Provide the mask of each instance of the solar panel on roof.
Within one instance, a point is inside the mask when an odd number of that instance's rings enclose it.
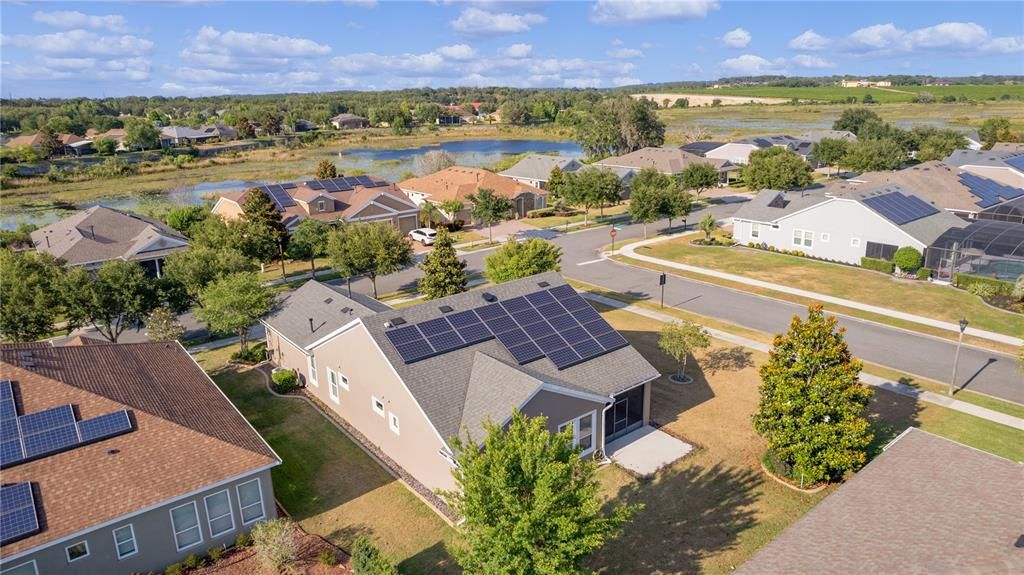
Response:
[[[447,331],[426,337],[428,341],[437,353],[443,353],[463,347],[466,344],[456,331]]]
[[[613,331],[600,335],[595,338],[602,346],[607,351],[612,351],[628,345],[628,342],[617,332],[613,330]]]
[[[288,182],[290,183],[285,183],[281,184],[281,187],[285,189],[293,189],[297,188],[298,184],[294,182]]]
[[[531,341],[528,335],[521,329],[517,327],[508,331],[496,334],[496,337],[507,347],[511,347],[524,344]]]
[[[541,315],[548,318],[566,313],[566,310],[557,302],[552,302],[545,304],[543,304],[537,308]]]
[[[311,189],[316,190],[322,190],[323,186],[322,181],[316,180],[314,181],[306,182],[306,186]]]
[[[445,332],[453,329],[452,325],[448,322],[447,317],[443,317],[418,323],[417,325],[424,336],[429,337],[436,334]]]
[[[544,291],[530,293],[525,296],[528,301],[536,307],[549,303],[556,302],[554,297],[550,292],[545,291]]]
[[[372,184],[372,180],[369,177],[365,176],[356,176],[355,178],[358,183],[363,186],[369,186]]]
[[[423,339],[423,336],[416,325],[412,325],[385,332],[391,343],[397,346],[398,345],[409,343],[413,341]]]
[[[562,331],[560,335],[571,345],[584,341],[591,338],[590,334],[583,328],[578,325]]]
[[[494,338],[492,333],[482,322],[461,327],[456,330],[466,343],[468,345],[479,343]]]
[[[572,345],[573,350],[584,360],[601,355],[605,350],[597,341],[592,338],[589,338],[578,343]]]
[[[533,308],[516,311],[511,314],[514,320],[522,326],[538,322],[543,320],[543,317]]]
[[[338,191],[348,191],[353,189],[353,186],[349,182],[347,178],[339,177],[332,180]]]
[[[545,321],[540,321],[535,323],[522,326],[524,330],[532,339],[536,340],[551,335],[555,333],[554,329]]]
[[[573,349],[566,347],[546,354],[556,367],[561,370],[576,364],[582,359]]]
[[[489,329],[496,335],[518,328],[517,323],[508,315],[491,318],[484,321],[484,322]]]
[[[78,422],[79,435],[82,442],[88,442],[95,441],[112,437],[128,432],[132,430],[132,423],[126,410],[121,410]]]
[[[70,404],[64,405],[21,416],[19,418],[21,433],[26,435],[45,431],[52,428],[70,425],[74,425],[75,421],[74,413]]]
[[[502,302],[501,304],[508,312],[512,312],[534,308],[533,307],[530,302],[524,297],[518,297]]]
[[[9,380],[2,380],[0,383],[0,399],[13,399],[13,395],[12,382]]]
[[[9,543],[38,532],[40,529],[34,496],[29,482],[0,486],[0,543],[5,545]]]
[[[541,358],[546,355],[532,342],[528,341],[520,345],[514,346],[508,349],[519,365],[522,365]]]
[[[1004,185],[989,179],[972,174],[966,173],[962,173],[959,177],[962,183],[968,187],[973,194],[982,199],[975,203],[980,207],[985,208],[994,206],[1005,200],[1013,199],[1024,195],[1024,189]]]
[[[456,313],[448,317],[453,326],[457,328],[473,324],[480,323],[480,319],[474,310],[468,310]]]
[[[406,363],[410,363],[433,356],[435,353],[433,349],[425,339],[420,339],[411,342],[395,346],[401,356]]]
[[[79,439],[76,426],[74,424],[50,429],[29,435],[23,435],[23,441],[26,458],[30,458],[57,453],[78,445]]]
[[[280,210],[295,205],[294,201],[281,185],[275,185],[262,186],[260,189],[264,191],[271,199]]]
[[[1005,162],[1009,165],[1020,170],[1024,170],[1024,154],[1013,156],[1005,159]]]
[[[575,291],[570,285],[564,284],[551,289],[547,290],[555,299],[560,299],[577,295]]]
[[[24,452],[21,443],[20,438],[12,440],[0,442],[0,467],[5,467],[8,465],[24,459]]]
[[[889,192],[877,196],[873,196],[862,199],[863,203],[896,225],[902,225],[918,219],[938,213],[938,209],[928,204],[916,196],[910,196],[897,192]]]
[[[558,333],[578,325],[578,322],[568,314],[560,315],[546,318],[547,320]]]

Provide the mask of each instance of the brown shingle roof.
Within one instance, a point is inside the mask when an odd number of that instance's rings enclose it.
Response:
[[[286,188],[285,192],[294,199],[306,203],[314,202],[318,196],[325,196],[335,201],[335,211],[307,213],[305,208],[299,205],[286,207],[282,212],[287,217],[312,218],[324,221],[334,221],[354,216],[382,194],[387,198],[386,203],[398,211],[417,212],[417,208],[405,193],[392,184],[373,187],[355,186],[352,190],[330,192],[323,190],[316,190],[309,187],[307,182],[299,182],[294,187]],[[225,200],[243,206],[248,197],[249,190],[226,192],[220,196]]]
[[[624,155],[607,158],[593,164],[598,166],[621,167],[640,169],[654,167],[660,172],[668,174],[678,174],[691,164],[708,163],[720,170],[738,169],[726,160],[707,158],[693,154],[676,147],[661,148],[657,147],[647,147]]]
[[[505,178],[484,169],[455,166],[442,170],[430,175],[406,180],[397,185],[403,189],[428,194],[431,201],[459,200],[465,202],[468,195],[477,193],[481,189],[493,189],[496,195],[512,198],[527,192],[539,195],[547,195],[545,191],[509,178]]]
[[[278,458],[180,345],[161,343],[34,348],[32,352],[33,368],[21,368],[15,346],[0,346],[0,366],[3,378],[13,380],[23,414],[72,403],[82,420],[127,408],[136,424],[133,432],[4,469],[3,483],[34,482],[41,496],[45,524],[42,532],[3,547],[4,555],[18,553],[136,511],[279,462]]]
[[[901,170],[881,172],[867,172],[851,179],[827,186],[826,190],[831,193],[842,196],[880,185],[893,184],[906,188],[925,201],[941,209],[976,212],[982,209],[975,203],[982,199],[972,194],[969,188],[960,181],[959,176],[960,170],[937,160],[932,160]]]
[[[120,258],[128,260],[141,255],[152,256],[183,248],[187,245],[187,239],[176,231],[160,222],[141,216],[101,206],[94,206],[31,233],[34,248],[65,260],[69,265],[80,265]]]
[[[744,575],[769,574],[835,574],[1024,573],[1024,550],[1015,546],[1024,526],[1024,466],[916,429],[911,428],[873,461],[775,539],[736,572]]]

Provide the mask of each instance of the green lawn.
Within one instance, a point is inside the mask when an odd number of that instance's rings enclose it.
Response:
[[[691,236],[638,248],[638,253],[672,261],[725,272],[869,304],[954,323],[965,317],[970,320],[972,327],[1015,336],[1024,335],[1024,316],[996,310],[983,303],[979,298],[964,291],[923,282],[898,280],[877,272],[801,258],[737,247],[730,248],[694,246],[690,244]]]
[[[324,417],[303,400],[275,398],[266,390],[263,377],[252,370],[240,370],[222,365],[233,347],[196,356],[204,368],[212,371],[215,381],[282,458],[285,462],[272,470],[276,498],[305,530],[324,537],[348,551],[357,536],[368,535],[406,573],[454,573],[458,571],[445,549],[456,533],[418,498],[373,460]]]
[[[948,95],[957,97],[964,96],[973,100],[986,100],[990,98],[1001,98],[1004,94],[1016,99],[1024,99],[1024,85],[994,85],[933,86],[895,86],[887,88],[845,88],[838,86],[788,87],[766,86],[745,86],[699,89],[657,90],[658,93],[687,93],[691,94],[775,98],[844,102],[853,95],[859,99],[869,93],[877,103],[910,103],[918,92],[927,92],[939,98]]]
[[[527,224],[539,228],[547,228],[563,226],[570,224],[584,221],[584,215],[581,210],[579,214],[567,217],[565,216],[555,216],[536,218],[528,218],[521,220]],[[612,206],[608,206],[603,209],[603,217],[601,209],[595,208],[589,210],[589,220],[591,224],[596,223],[600,223],[604,221],[627,213],[629,208],[627,204],[619,204]]]

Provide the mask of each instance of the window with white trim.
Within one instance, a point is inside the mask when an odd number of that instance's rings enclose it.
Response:
[[[831,241],[830,240],[830,233],[823,232],[822,234],[821,232],[820,238],[823,243]]]
[[[850,243],[851,247],[860,247],[861,243],[861,242],[860,238],[854,237],[852,237]]]
[[[310,355],[308,358],[309,379],[312,384],[318,387],[317,374],[317,370],[316,361],[314,356]]]
[[[178,551],[200,544],[203,540],[199,523],[196,503],[194,501],[171,509],[170,512],[176,547]]]
[[[329,378],[329,394],[331,399],[336,403],[340,403],[340,397],[338,383],[335,378]]]
[[[794,229],[793,232],[792,244],[795,246],[812,247],[813,242],[814,232],[798,229]]]
[[[123,559],[135,555],[138,551],[134,530],[132,524],[128,524],[112,531],[113,536],[118,559]]]
[[[38,575],[38,571],[35,560],[30,560],[29,562],[23,563],[12,568],[0,571],[0,575]]]
[[[389,429],[397,435],[400,434],[400,428],[399,419],[397,415],[392,412],[389,412]]]
[[[385,407],[383,401],[376,397],[372,397],[372,407],[373,411],[382,417],[386,416],[385,415]]]
[[[751,225],[750,237],[753,238],[759,238],[759,230],[760,224],[752,222],[750,225]]]
[[[339,386],[347,391],[351,390],[350,389],[349,384],[347,377],[337,372],[330,368],[328,368],[329,381],[336,386]]]
[[[347,391],[351,390],[350,389],[348,378],[344,375],[339,373],[339,377],[340,381],[339,382],[341,387]]]
[[[89,547],[87,541],[83,540],[76,543],[65,548],[66,557],[69,564],[70,563],[89,557]]]
[[[230,502],[230,498],[228,490],[222,491],[203,498],[209,526],[209,532],[211,537],[215,537],[234,530],[234,521]]]
[[[317,210],[320,212],[324,212],[326,208],[326,205],[325,200],[322,199],[317,202]]]
[[[238,485],[237,490],[241,517],[243,526],[261,519],[265,516],[260,480],[257,478],[248,482]]]
[[[571,425],[573,430],[573,443],[581,449],[581,454],[585,455],[594,450],[594,421],[596,416],[596,412],[591,412],[560,425],[557,431],[561,432]]]

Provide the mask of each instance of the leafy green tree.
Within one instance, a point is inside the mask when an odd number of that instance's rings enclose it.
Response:
[[[163,267],[164,276],[167,280],[177,283],[184,291],[190,303],[198,303],[201,292],[214,281],[228,275],[251,270],[253,266],[252,260],[236,249],[227,246],[219,248],[215,248],[204,245],[192,245],[190,249],[173,253],[166,258]]]
[[[325,179],[332,179],[338,177],[337,168],[333,161],[326,159],[324,159],[319,161],[316,167],[316,179],[320,180]]]
[[[251,188],[242,207],[245,221],[259,228],[263,228],[272,239],[272,248],[260,250],[258,259],[262,262],[267,263],[277,256],[280,260],[282,277],[285,277],[284,251],[287,247],[289,235],[283,222],[281,214],[269,196],[259,188]]]
[[[419,218],[422,226],[433,228],[434,226],[435,219],[439,220],[438,209],[433,202],[425,201],[420,205]]]
[[[967,147],[967,140],[963,135],[953,130],[934,130],[919,141],[917,152],[916,159],[923,162],[933,160],[941,160],[947,157],[955,150]]]
[[[166,217],[167,224],[172,228],[190,237],[190,231],[194,225],[203,221],[209,216],[209,212],[203,206],[193,205],[185,205],[173,208],[168,211]]]
[[[335,270],[347,277],[366,275],[371,281],[375,298],[377,296],[376,278],[380,275],[387,275],[398,271],[413,263],[412,247],[402,233],[386,222],[346,224],[341,226],[329,236],[327,252]]]
[[[443,200],[437,206],[440,211],[448,216],[453,223],[458,218],[458,214],[465,208],[462,200]]]
[[[500,113],[501,117],[504,122],[519,125],[524,125],[530,122],[531,118],[529,108],[522,102],[518,100],[513,100],[509,99],[500,108]]]
[[[48,126],[45,126],[37,132],[40,139],[39,149],[45,160],[61,153],[63,149],[63,145],[56,133],[51,130]]]
[[[784,147],[775,146],[769,148],[757,150],[750,154],[748,165],[743,168],[742,175],[744,181],[751,190],[773,189],[784,190],[808,186],[813,182],[812,170],[809,164],[796,154]]]
[[[208,323],[214,331],[236,332],[240,340],[240,352],[244,355],[248,350],[249,330],[260,318],[271,310],[274,298],[273,292],[264,286],[255,272],[239,272],[219,278],[202,290],[199,297],[201,306],[195,310],[196,317]]]
[[[546,185],[546,189],[555,201],[561,199],[566,180],[563,172],[560,167],[556,165],[552,169],[549,175]]]
[[[1018,137],[1011,131],[1011,125],[1009,119],[1005,117],[991,117],[982,122],[978,130],[979,136],[986,150],[991,149],[994,144],[998,142],[1014,142],[1018,141]]]
[[[585,208],[585,225],[589,225],[589,212],[592,208],[603,205],[607,202],[619,201],[621,197],[622,184],[617,175],[609,169],[605,168],[590,167],[576,171],[563,174],[566,180],[562,194],[564,199],[568,204]]]
[[[456,559],[466,573],[547,575],[590,572],[583,564],[588,555],[615,537],[639,507],[604,502],[600,495],[600,485],[596,477],[597,464],[591,459],[581,459],[579,447],[574,446],[571,426],[556,434],[548,433],[546,417],[528,418],[516,410],[506,428],[491,422],[485,423],[486,438],[454,438],[452,443],[459,465],[452,469],[458,489],[442,494],[446,502],[465,520],[459,527],[464,544],[451,549]],[[484,449],[479,448],[479,439],[483,439]]]
[[[830,167],[838,166],[847,152],[848,148],[848,140],[840,138],[823,138],[812,146],[811,156],[821,164]]]
[[[903,246],[896,250],[892,262],[902,271],[908,273],[914,273],[921,265],[922,253],[912,246]]]
[[[843,130],[851,132],[859,136],[860,129],[865,123],[874,122],[882,123],[882,118],[875,112],[865,108],[848,108],[842,112],[840,116],[833,124],[832,129],[841,131]]]
[[[177,317],[168,307],[161,306],[156,308],[151,312],[146,320],[146,332],[147,336],[150,341],[177,341],[182,337],[185,331]]]
[[[4,248],[17,251],[18,250],[30,248],[33,246],[32,242],[31,233],[40,228],[36,224],[22,223],[13,230],[4,230],[0,229],[0,248]]]
[[[391,132],[395,135],[406,135],[412,132],[412,128],[409,119],[408,121],[404,115],[398,115],[390,123]]]
[[[265,111],[261,117],[261,126],[265,133],[269,135],[275,135],[281,132],[282,118],[278,113],[271,111]]]
[[[437,236],[431,252],[426,255],[420,267],[424,274],[419,281],[419,290],[425,294],[427,299],[435,299],[466,291],[467,279],[465,272],[467,262],[457,255],[452,237],[446,228],[440,227],[437,231]]]
[[[851,170],[861,172],[894,170],[899,168],[906,159],[906,151],[895,141],[890,139],[874,140],[864,139],[850,144],[848,151],[841,161],[842,166]]]
[[[669,228],[672,228],[672,223],[675,218],[683,218],[690,214],[692,210],[693,198],[692,194],[681,189],[676,184],[666,189],[662,195],[660,211],[669,219]]]
[[[488,242],[493,244],[492,228],[493,224],[507,219],[511,211],[514,207],[514,203],[511,199],[497,195],[493,189],[482,188],[475,194],[470,194],[465,197],[472,203],[471,216],[488,227]]]
[[[353,572],[357,575],[399,575],[397,568],[392,564],[388,560],[366,536],[361,536],[353,543],[351,556]]]
[[[0,299],[0,332],[5,338],[17,342],[34,341],[47,336],[53,331],[56,319],[61,310],[61,286],[64,270],[52,256],[39,252],[12,252],[0,249],[0,280],[3,290]]]
[[[438,105],[424,102],[421,102],[415,106],[415,116],[417,121],[421,124],[435,124],[440,115],[440,108]]]
[[[659,348],[679,362],[680,367],[676,377],[682,381],[689,379],[685,372],[688,356],[697,350],[709,347],[711,343],[709,334],[702,326],[685,320],[670,322],[664,325],[660,333],[658,344]]]
[[[243,115],[236,118],[234,125],[234,127],[238,133],[239,138],[251,138],[255,137],[255,130],[253,125],[249,118]]]
[[[142,118],[128,118],[125,122],[125,136],[124,141],[126,146],[130,148],[147,150],[159,147],[160,143],[160,131],[147,120]]]
[[[314,279],[316,278],[316,271],[315,258],[326,256],[327,243],[330,232],[330,226],[323,222],[312,218],[306,218],[299,223],[292,233],[289,242],[287,252],[288,257],[298,260],[309,260],[311,267],[311,272]]]
[[[867,448],[873,437],[869,423],[863,416],[873,392],[858,381],[862,363],[851,355],[844,338],[844,330],[838,327],[835,317],[825,316],[820,305],[809,306],[807,321],[795,315],[787,333],[775,336],[768,360],[760,369],[761,380],[759,408],[753,418],[755,430],[766,439],[771,456],[792,472],[790,476],[804,484],[836,479],[849,470],[855,470],[865,463]]]
[[[647,239],[647,224],[657,220],[663,204],[663,199],[667,190],[671,188],[673,184],[672,179],[661,173],[654,167],[648,167],[643,169],[632,179],[629,212],[633,221],[642,223],[644,232],[644,239]]]
[[[147,277],[142,267],[135,261],[109,260],[93,273],[81,267],[73,268],[65,274],[62,291],[69,331],[91,324],[100,335],[112,343],[117,343],[119,336],[132,325],[141,323],[158,302],[153,280]]]
[[[688,190],[694,190],[698,196],[705,190],[718,186],[721,181],[721,175],[715,166],[706,162],[692,164],[686,167],[679,176],[680,183]]]
[[[486,258],[484,275],[494,283],[502,283],[549,271],[558,271],[560,267],[561,249],[551,242],[538,238],[534,238],[521,242],[511,239]]]
[[[118,145],[117,141],[109,137],[104,137],[96,139],[92,142],[92,146],[99,155],[111,155],[115,153]]]
[[[626,97],[605,99],[594,106],[587,119],[576,126],[576,139],[587,154],[595,158],[628,153],[649,146],[661,146],[664,142],[665,126],[657,117],[654,105]]]
[[[871,104],[875,103],[875,100],[872,94],[865,94],[862,98],[862,100],[861,100],[863,104]]]

